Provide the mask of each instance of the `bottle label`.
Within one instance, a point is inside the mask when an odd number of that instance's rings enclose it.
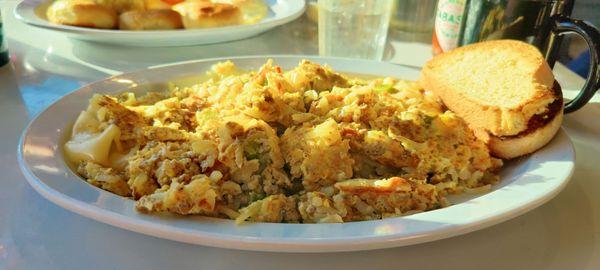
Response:
[[[461,24],[463,17],[465,6],[467,0],[440,0],[438,3],[434,29],[436,38],[442,52],[448,51],[457,47]]]

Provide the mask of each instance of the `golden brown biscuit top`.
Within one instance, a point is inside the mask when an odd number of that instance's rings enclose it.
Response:
[[[196,16],[201,17],[211,17],[232,12],[238,11],[238,7],[230,4],[222,3],[217,3],[207,2],[201,1],[203,2],[197,2]]]

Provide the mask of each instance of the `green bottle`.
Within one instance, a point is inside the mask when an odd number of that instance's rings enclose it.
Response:
[[[9,57],[7,48],[3,33],[2,26],[3,26],[2,21],[2,16],[0,13],[0,66],[3,66],[9,62]]]

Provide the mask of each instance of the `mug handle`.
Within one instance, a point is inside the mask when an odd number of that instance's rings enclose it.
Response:
[[[600,86],[600,71],[599,67],[600,63],[600,31],[593,25],[585,21],[570,18],[563,15],[555,15],[551,28],[549,44],[550,47],[547,51],[546,59],[551,59],[547,62],[553,63],[561,40],[559,37],[568,33],[574,33],[582,37],[585,41],[590,51],[590,70],[585,83],[582,89],[574,99],[566,103],[564,107],[564,113],[574,112],[584,106],[594,95]]]

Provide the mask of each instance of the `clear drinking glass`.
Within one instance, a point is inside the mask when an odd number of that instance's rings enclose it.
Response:
[[[394,0],[318,0],[319,16],[319,54],[323,56],[330,56],[382,60],[388,29],[392,4]]]
[[[435,11],[438,0],[395,0],[392,9],[391,27],[403,32],[414,33],[432,32],[435,18]]]

